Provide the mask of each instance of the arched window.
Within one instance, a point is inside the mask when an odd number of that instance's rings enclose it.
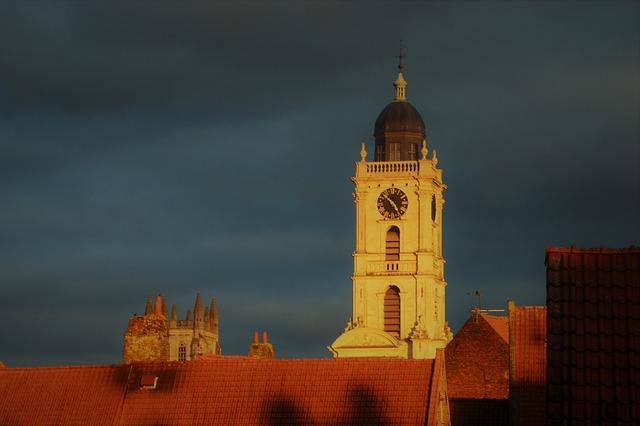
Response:
[[[399,289],[394,286],[390,286],[385,293],[384,302],[384,331],[398,338],[400,337],[400,300]]]
[[[181,361],[185,361],[186,359],[186,346],[184,343],[180,343],[178,349],[178,360]]]
[[[396,261],[400,259],[400,231],[398,227],[394,226],[387,231],[386,237],[386,254],[385,259],[388,261]]]

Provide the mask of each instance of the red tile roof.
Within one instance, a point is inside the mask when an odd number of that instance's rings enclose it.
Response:
[[[435,425],[438,405],[445,383],[439,379],[445,373],[440,351],[437,360],[411,360],[376,358],[352,359],[253,359],[242,357],[224,357],[186,362],[163,362],[113,366],[93,366],[38,368],[7,368],[0,371],[0,424],[123,424],[170,424],[174,425],[219,424],[261,425],[266,424],[360,424]],[[141,379],[145,376],[158,377],[155,389],[141,389]]]
[[[546,308],[542,306],[516,306],[514,302],[509,302],[509,329],[510,337],[509,341],[510,365],[510,401],[513,418],[513,425],[526,425],[537,426],[545,424],[546,349],[545,345],[546,329]]]
[[[548,408],[547,413],[549,421],[560,424],[591,422],[595,424],[636,424],[640,416],[640,247],[631,247],[622,249],[602,248],[589,249],[552,247],[547,249],[546,258],[547,271],[548,341]]]
[[[126,382],[130,367],[125,365],[113,366],[51,367],[35,368],[3,368],[0,372],[0,425],[40,425],[55,424],[78,425],[113,425],[121,408]]]
[[[481,314],[482,316],[492,327],[504,341],[507,344],[509,340],[509,333],[508,320],[507,316],[496,316],[485,314]]]
[[[509,395],[508,379],[509,361],[508,345],[506,337],[507,321],[506,317],[502,317],[473,313],[445,349],[446,359],[448,394],[450,398],[473,398],[506,399]]]

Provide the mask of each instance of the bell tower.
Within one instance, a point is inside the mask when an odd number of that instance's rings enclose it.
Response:
[[[352,297],[352,316],[343,332],[328,348],[335,357],[355,357],[386,356],[408,358],[435,358],[436,349],[445,347],[452,337],[445,319],[445,300],[444,259],[442,255],[442,230],[443,192],[445,188],[435,149],[429,157],[424,123],[419,113],[406,99],[407,82],[404,77],[401,51],[397,77],[394,83],[396,97],[383,110],[377,118],[374,131],[375,147],[374,161],[368,161],[365,143],[360,148],[360,161],[355,164],[354,195],[356,219],[355,250],[353,254]]]

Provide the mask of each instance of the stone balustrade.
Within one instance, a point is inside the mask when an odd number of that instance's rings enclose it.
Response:
[[[383,161],[381,162],[367,162],[365,171],[367,175],[386,174],[386,175],[393,174],[401,175],[407,173],[416,173],[419,169],[419,161]]]
[[[416,262],[411,260],[407,261],[383,261],[367,262],[367,275],[390,274],[396,273],[399,274],[416,274]]]

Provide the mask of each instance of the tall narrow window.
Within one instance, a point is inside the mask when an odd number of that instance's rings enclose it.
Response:
[[[184,343],[180,343],[178,349],[178,360],[181,361],[185,361],[186,359],[186,347]]]
[[[431,205],[431,215],[432,221],[434,221],[435,223],[436,217],[436,200],[435,195],[432,196]]]
[[[416,144],[411,144],[409,145],[408,158],[406,159],[411,160],[417,160],[418,158],[418,153]]]
[[[385,292],[384,303],[384,331],[398,338],[400,337],[400,301],[399,288],[392,286]]]
[[[398,143],[390,143],[389,146],[389,160],[392,161],[399,161],[401,160],[400,153],[400,144]]]
[[[384,156],[385,154],[384,145],[380,144],[382,145],[376,145],[375,148],[375,160],[373,161],[383,161],[385,160]]]
[[[400,231],[398,227],[392,226],[388,231],[386,235],[386,252],[385,259],[388,261],[396,261],[400,259]]]

